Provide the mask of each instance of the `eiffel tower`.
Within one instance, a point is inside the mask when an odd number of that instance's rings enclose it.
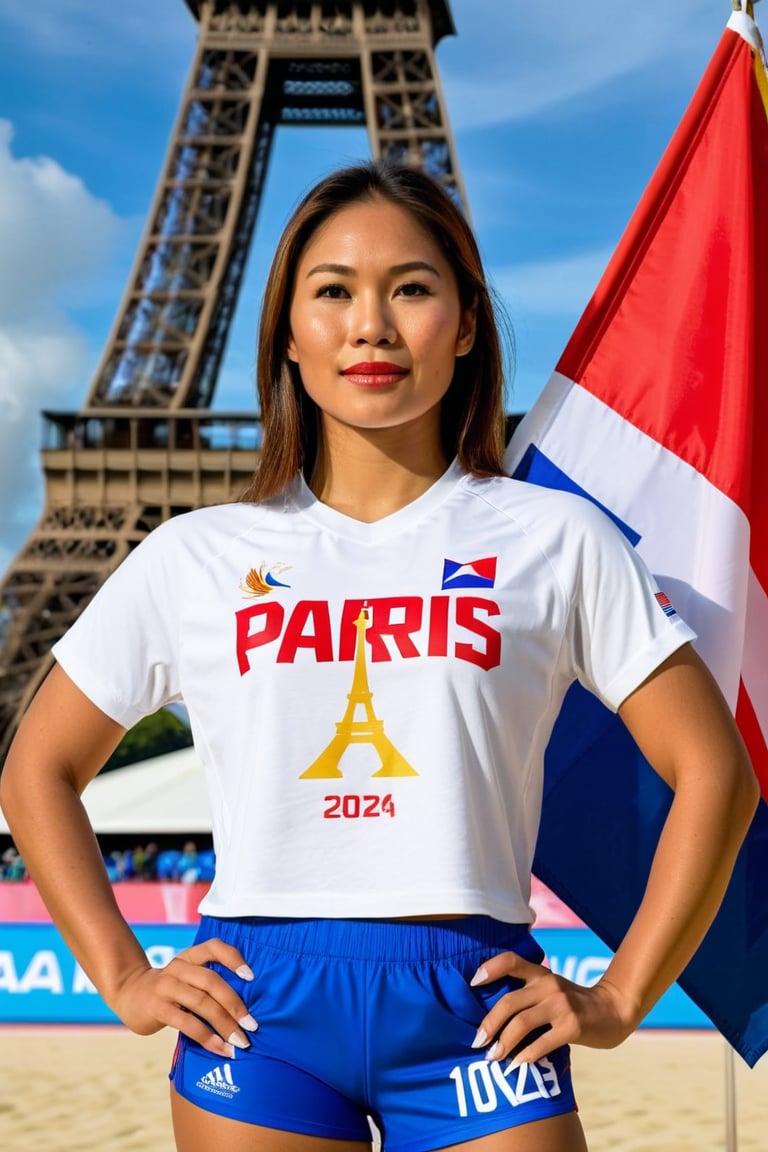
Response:
[[[146,533],[168,517],[207,504],[231,500],[245,489],[257,459],[260,431],[257,414],[211,412],[210,406],[264,188],[275,131],[279,125],[366,125],[373,156],[420,167],[442,181],[461,204],[466,202],[434,57],[436,43],[456,29],[446,0],[185,0],[200,27],[196,51],[137,259],[88,395],[80,412],[44,412],[43,465],[47,495],[41,519],[0,585],[0,764],[23,712],[52,663],[50,647],[67,630],[110,573]]]
[[[418,775],[385,734],[383,722],[377,717],[373,707],[372,696],[368,680],[365,653],[365,634],[368,624],[368,610],[364,606],[355,622],[357,632],[353,679],[344,716],[336,725],[336,733],[324,751],[300,777],[314,779],[341,778],[343,774],[339,766],[342,756],[350,745],[364,743],[372,745],[379,756],[380,766],[372,777],[392,777]],[[365,719],[355,719],[360,709],[364,713]]]

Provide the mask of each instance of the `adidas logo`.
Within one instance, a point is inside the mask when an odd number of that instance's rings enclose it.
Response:
[[[234,1082],[230,1063],[225,1063],[216,1067],[202,1077],[197,1082],[197,1087],[211,1093],[231,1099],[240,1089]]]

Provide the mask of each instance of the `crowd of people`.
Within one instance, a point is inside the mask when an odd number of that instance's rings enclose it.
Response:
[[[20,853],[12,845],[4,851],[0,857],[0,880],[19,881],[27,878],[27,871]]]
[[[128,848],[103,849],[102,856],[107,873],[111,882],[134,881],[158,881],[191,883],[209,882],[213,879],[215,860],[213,849],[199,847],[194,840],[186,840],[181,847],[161,847],[154,841]],[[24,881],[29,877],[21,854],[11,844],[0,856],[0,881]]]
[[[115,850],[104,854],[104,861],[111,882],[126,881],[177,881],[188,883],[213,880],[215,857],[212,849],[199,849],[195,841],[189,840],[184,843],[182,848],[161,848],[153,841],[144,845],[138,844],[133,849]]]

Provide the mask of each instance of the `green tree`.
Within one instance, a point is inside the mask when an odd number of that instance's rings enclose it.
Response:
[[[145,718],[127,732],[120,744],[101,770],[105,772],[186,747],[192,746],[191,732],[184,721],[170,711],[162,710]]]

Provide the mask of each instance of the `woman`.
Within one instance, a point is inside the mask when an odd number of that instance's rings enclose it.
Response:
[[[19,729],[2,780],[2,802],[20,849],[70,947],[106,1000],[132,1030],[147,1034],[169,1024],[181,1033],[171,1075],[175,1133],[180,1152],[226,1147],[237,1152],[346,1152],[370,1146],[367,1117],[372,1115],[388,1152],[422,1152],[442,1148],[529,1152],[578,1152],[586,1147],[571,1088],[569,1043],[608,1047],[621,1043],[685,966],[716,912],[758,796],[754,777],[727,707],[690,645],[692,632],[658,607],[654,582],[611,523],[583,499],[514,482],[502,473],[503,383],[497,328],[475,241],[461,215],[439,186],[415,171],[364,164],[323,180],[299,205],[278,247],[265,294],[257,359],[265,449],[245,501],[176,518],[155,531],[121,566],[55,651],[57,663]],[[547,971],[530,932],[530,872],[541,798],[543,753],[563,695],[576,678],[619,712],[642,750],[675,793],[641,907],[602,980],[584,989]],[[140,715],[183,697],[210,788],[217,868],[196,943],[161,970],[152,970],[115,904],[78,795]]]

